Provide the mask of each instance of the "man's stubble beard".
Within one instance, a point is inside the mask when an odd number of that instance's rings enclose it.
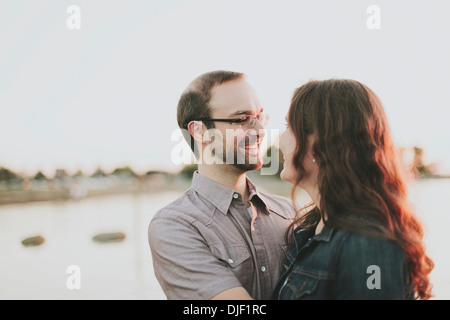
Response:
[[[262,161],[260,154],[260,150],[259,150],[256,161],[253,158],[250,164],[250,155],[248,154],[243,154],[245,155],[240,154],[240,149],[235,143],[234,147],[233,162],[231,165],[243,172],[245,172],[257,170],[261,168],[263,164]],[[242,160],[245,156],[245,160],[242,164]],[[226,159],[223,159],[224,163],[226,163]],[[225,153],[226,149],[225,151],[224,149],[224,155]]]

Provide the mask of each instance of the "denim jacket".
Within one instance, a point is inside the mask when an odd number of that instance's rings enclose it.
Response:
[[[296,299],[413,299],[414,297],[406,259],[403,251],[397,243],[388,239],[352,233],[325,226],[320,234],[314,236],[314,230],[306,230],[298,228],[294,231],[294,241],[289,250],[282,272],[271,299],[289,300]]]

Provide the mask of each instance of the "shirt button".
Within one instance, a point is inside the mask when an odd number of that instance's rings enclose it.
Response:
[[[235,263],[234,262],[231,258],[227,260],[229,261],[228,262],[231,264]]]
[[[238,198],[238,194],[236,192],[233,196],[234,199],[237,199]]]
[[[266,267],[264,266],[262,266],[261,269],[262,272],[265,272],[266,271]]]

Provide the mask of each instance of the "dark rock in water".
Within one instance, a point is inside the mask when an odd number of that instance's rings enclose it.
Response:
[[[121,232],[113,232],[111,233],[104,233],[98,234],[93,237],[93,241],[101,243],[117,242],[122,241],[126,238],[125,234]]]
[[[29,246],[36,246],[40,245],[45,242],[45,239],[41,236],[40,235],[36,236],[27,238],[22,241],[22,245],[26,247]]]

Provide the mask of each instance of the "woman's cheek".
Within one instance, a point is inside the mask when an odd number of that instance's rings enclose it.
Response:
[[[283,154],[284,160],[283,168],[280,174],[280,176],[283,180],[288,182],[295,183],[296,176],[292,160],[296,142],[294,137],[290,129],[287,129],[280,137],[280,148]]]
[[[283,168],[280,174],[281,179],[285,180],[283,181],[291,182],[293,183],[295,179],[295,170],[293,170],[292,159],[293,158],[289,156],[285,156],[285,160],[283,164]]]

